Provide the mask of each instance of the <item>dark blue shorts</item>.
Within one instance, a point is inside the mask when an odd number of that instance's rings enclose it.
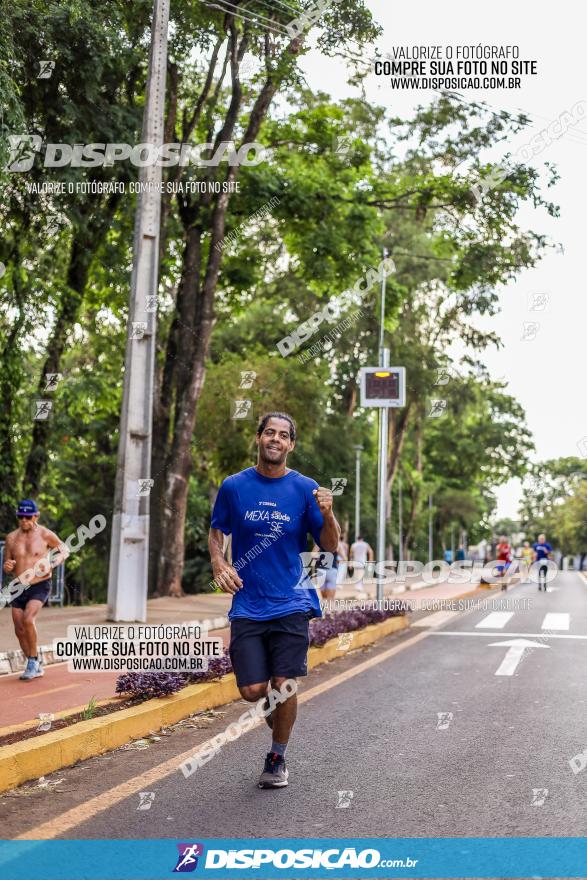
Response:
[[[294,678],[307,675],[307,653],[309,645],[309,622],[312,612],[301,612],[268,620],[255,620],[248,618],[234,618],[231,622],[231,638],[229,651],[232,664],[239,687],[268,681],[274,677]]]
[[[45,604],[48,599],[51,592],[51,580],[50,578],[34,584],[24,589],[15,599],[11,601],[9,607],[24,610],[28,602],[32,600],[38,600]]]

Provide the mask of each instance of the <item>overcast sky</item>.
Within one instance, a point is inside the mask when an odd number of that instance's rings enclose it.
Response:
[[[522,272],[516,282],[498,290],[502,312],[490,322],[505,344],[501,350],[485,352],[484,359],[493,377],[506,379],[510,393],[524,406],[537,449],[536,460],[579,454],[578,442],[587,435],[587,407],[585,403],[585,353],[587,349],[587,307],[584,292],[586,271],[582,261],[587,253],[585,210],[587,203],[587,120],[583,120],[530,161],[541,167],[545,161],[556,164],[561,180],[544,194],[560,206],[560,218],[549,218],[545,211],[526,206],[519,214],[520,225],[548,235],[563,245],[564,253],[549,254],[535,269]],[[499,0],[484,8],[462,1],[393,4],[387,0],[365,0],[384,32],[378,44],[382,52],[391,53],[393,46],[478,44],[519,45],[521,59],[538,61],[538,76],[522,78],[522,89],[462,93],[469,100],[483,100],[496,109],[525,110],[534,123],[508,145],[512,153],[562,113],[587,98],[584,41],[587,14],[580,4],[567,0],[543,7],[529,0]],[[358,96],[360,91],[345,84],[345,62],[313,53],[303,61],[310,86],[328,91],[333,97]],[[394,114],[408,116],[417,104],[432,101],[435,92],[391,90],[388,78],[371,75],[366,81],[366,94],[374,103],[387,106]],[[516,516],[521,487],[514,481],[498,490],[499,516]],[[529,308],[534,293],[548,293],[547,307],[539,312]],[[523,341],[524,322],[536,322],[540,325],[533,340]]]

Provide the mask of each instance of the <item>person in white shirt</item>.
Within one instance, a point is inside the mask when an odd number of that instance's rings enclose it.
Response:
[[[349,556],[349,545],[346,540],[346,536],[341,536],[341,540],[339,542],[337,550],[338,564],[338,570],[337,585],[345,584],[347,577],[347,572]]]
[[[350,552],[350,561],[356,564],[352,567],[358,570],[359,577],[355,583],[357,590],[364,591],[363,581],[365,568],[365,562],[374,560],[374,554],[370,545],[359,535],[356,541],[351,545]]]

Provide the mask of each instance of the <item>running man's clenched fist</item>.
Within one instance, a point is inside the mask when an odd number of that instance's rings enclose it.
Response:
[[[233,594],[243,587],[243,583],[236,570],[226,561],[223,560],[213,565],[213,572],[215,585],[225,592]]]
[[[320,510],[323,515],[327,515],[332,513],[333,503],[333,496],[331,490],[321,487],[313,491],[313,494]]]

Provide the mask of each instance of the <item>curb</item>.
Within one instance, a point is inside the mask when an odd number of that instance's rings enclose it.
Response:
[[[0,652],[0,676],[17,672],[24,668],[26,663],[26,659],[21,649],[16,649],[5,652]],[[223,629],[229,625],[228,617],[221,617],[190,621],[188,623],[198,625],[203,629],[211,631],[217,629]],[[63,658],[56,658],[54,654],[53,644],[38,646],[38,655],[41,661],[45,665],[50,665],[56,663],[63,662]]]
[[[216,681],[190,685],[172,696],[150,700],[140,705],[99,718],[77,723],[73,726],[18,743],[0,747],[0,792],[7,791],[24,783],[72,765],[79,761],[113,750],[128,742],[181,720],[196,712],[213,708],[240,699],[235,677],[232,673]],[[331,639],[323,647],[310,647],[308,654],[308,668],[312,669],[323,663],[332,661],[346,652],[370,645],[392,633],[409,627],[407,616],[401,615],[348,634],[344,648],[340,638]]]

